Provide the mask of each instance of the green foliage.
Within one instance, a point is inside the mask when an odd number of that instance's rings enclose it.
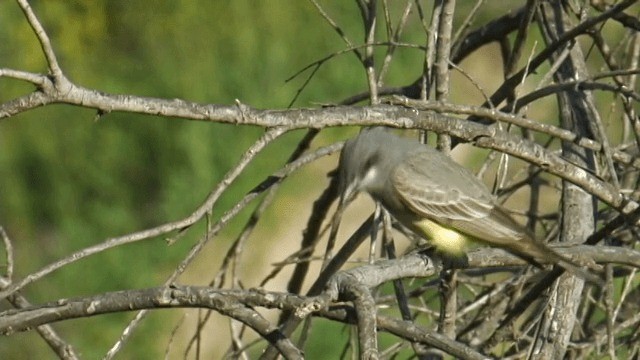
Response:
[[[108,238],[155,226],[190,214],[258,136],[262,130],[182,120],[117,113],[106,114],[96,121],[94,111],[64,106],[50,106],[0,122],[0,221],[16,244],[17,279],[79,249],[96,244]],[[207,103],[230,104],[236,99],[255,107],[286,108],[309,72],[285,84],[285,80],[309,63],[345,47],[339,38],[327,32],[327,26],[308,2],[280,0],[267,2],[153,1],[96,0],[34,2],[33,6],[51,40],[64,71],[74,83],[106,92],[185,99]],[[82,261],[53,274],[24,292],[33,303],[49,301],[62,297],[81,296],[110,290],[154,286],[162,282],[193,244],[194,236],[188,235],[170,248],[160,239],[118,248]],[[43,73],[47,71],[41,49],[17,4],[3,1],[0,5],[0,66]],[[323,66],[296,105],[331,101],[363,89],[363,76],[354,55],[346,54]],[[87,358],[95,358],[114,342],[131,314],[102,317],[99,326],[86,326],[97,319],[79,320],[59,325],[63,335],[82,329],[83,336],[72,336],[76,348]],[[246,192],[283,164],[300,133],[285,137],[255,162],[228,197],[223,198],[213,216],[218,216]],[[0,339],[0,358],[46,358],[52,352],[32,333]],[[127,357],[157,359],[163,352],[167,339],[154,343],[159,332],[170,333],[172,323],[159,327],[160,320],[154,317],[144,340],[152,346],[134,346],[127,350]],[[27,93],[33,89],[15,80],[1,79],[0,100],[5,101]],[[350,66],[357,71],[343,73]]]
[[[6,228],[16,247],[16,278],[20,278],[70,253],[114,237],[188,216],[261,133],[260,129],[111,112],[95,120],[95,111],[65,106],[50,106],[0,122],[0,225]],[[231,104],[237,99],[256,108],[285,108],[312,71],[308,69],[288,83],[284,81],[309,64],[347,47],[309,2],[294,0],[250,1],[121,0],[31,1],[48,34],[66,75],[79,85],[111,93],[185,99],[205,103]],[[185,255],[206,224],[196,224],[198,228],[169,248],[161,238],[114,249],[81,261],[52,274],[24,292],[33,303],[112,290],[156,286],[169,276],[177,261]],[[0,67],[45,73],[46,67],[42,50],[15,2],[0,1]],[[364,71],[353,53],[346,52],[323,64],[294,106],[303,106],[334,102],[367,89]],[[119,314],[67,322],[55,327],[74,340],[73,344],[85,358],[96,358],[112,345],[132,314]],[[235,203],[238,198],[283,164],[301,133],[296,131],[270,146],[254,163],[214,210],[214,220]],[[135,337],[136,345],[127,347],[122,358],[156,359],[162,356],[174,323],[153,315]],[[343,326],[323,320],[316,322],[314,332],[326,332],[334,336],[314,336],[306,350],[309,358],[336,358],[347,338]],[[0,338],[0,358],[48,358],[52,353],[33,332]],[[418,49],[399,48],[386,85],[404,85],[421,73],[423,57]],[[362,44],[363,34],[357,6],[350,2],[334,2],[328,6],[333,17],[356,45]],[[4,78],[0,80],[0,101],[7,101],[33,90],[22,82]],[[424,34],[420,26],[410,26],[418,32],[404,34],[403,41],[425,45]],[[289,186],[296,196],[306,191],[304,186]],[[379,47],[376,59],[383,59],[386,47]],[[207,276],[216,270],[209,266]],[[420,21],[415,15],[409,21]]]

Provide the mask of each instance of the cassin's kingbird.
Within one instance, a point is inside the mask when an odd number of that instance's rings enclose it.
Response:
[[[449,256],[463,257],[471,243],[478,242],[501,248],[538,266],[543,262],[554,263],[586,279],[601,283],[599,278],[581,268],[570,260],[540,242],[536,241],[527,229],[518,223],[496,203],[495,199],[484,183],[466,169],[443,154],[414,140],[399,137],[381,128],[365,129],[355,138],[347,141],[340,157],[339,178],[342,193],[341,202],[345,203],[359,191],[365,191],[378,201],[401,223],[419,235],[429,240],[437,250]]]

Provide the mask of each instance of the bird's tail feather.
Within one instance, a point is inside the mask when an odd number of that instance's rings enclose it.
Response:
[[[603,286],[604,284],[603,279],[565,256],[560,254],[553,249],[548,247],[541,243],[536,242],[538,247],[542,247],[544,251],[541,251],[542,255],[547,258],[551,257],[551,261],[555,263],[567,271],[581,278],[586,281],[590,282],[596,285]]]

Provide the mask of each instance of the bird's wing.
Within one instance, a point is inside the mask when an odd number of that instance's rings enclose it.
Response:
[[[527,236],[525,229],[497,207],[493,197],[484,184],[466,169],[441,153],[425,147],[419,151],[411,152],[407,158],[397,165],[392,174],[390,179],[394,189],[401,201],[418,215],[487,243],[499,246],[504,246],[508,243]]]
[[[596,284],[604,283],[599,277],[587,271],[567,257],[561,255],[544,244],[536,241],[532,235],[506,212],[496,204],[493,197],[484,184],[464,168],[442,154],[426,147],[424,150],[410,152],[408,157],[396,166],[390,178],[393,188],[403,204],[411,209],[419,219],[423,217],[490,245],[500,247],[536,265],[542,260],[558,264],[573,273]]]

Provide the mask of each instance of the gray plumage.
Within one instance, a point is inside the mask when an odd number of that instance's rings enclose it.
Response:
[[[594,280],[595,276],[587,272],[571,261],[540,242],[536,241],[529,231],[517,222],[497,204],[495,198],[484,184],[466,169],[443,154],[414,140],[399,137],[381,128],[363,130],[359,135],[346,143],[340,158],[339,174],[343,201],[360,191],[365,191],[378,201],[399,221],[422,237],[427,237],[440,250],[451,255],[460,256],[465,254],[468,240],[483,243],[504,249],[534,264],[551,261],[589,280]]]

